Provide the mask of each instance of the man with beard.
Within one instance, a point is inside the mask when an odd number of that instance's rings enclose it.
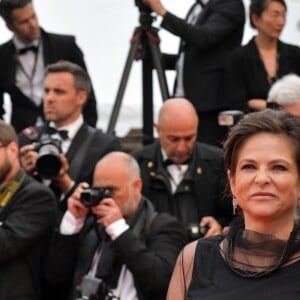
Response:
[[[44,258],[47,240],[51,233],[54,227],[56,218],[56,209],[54,196],[50,190],[27,175],[20,167],[18,158],[19,154],[17,138],[15,131],[10,125],[0,119],[0,247],[1,251],[0,260],[0,272],[1,276],[0,285],[0,299],[27,299],[40,300],[43,286],[41,270]]]

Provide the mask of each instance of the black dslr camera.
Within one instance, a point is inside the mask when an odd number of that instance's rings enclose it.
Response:
[[[190,223],[186,229],[188,242],[189,241],[190,242],[198,239],[204,237],[207,232],[209,228],[208,226],[201,226],[197,223]]]
[[[218,114],[218,122],[219,126],[224,126],[231,127],[235,125],[244,115],[243,111],[237,110],[226,110],[228,111],[223,111]]]
[[[88,276],[90,275],[85,275],[81,284],[81,285],[77,287],[77,296],[78,294],[77,300],[117,300],[120,299],[113,294],[113,293],[105,283],[99,278],[95,278]]]
[[[38,153],[38,158],[36,164],[36,169],[38,173],[42,178],[47,179],[52,179],[58,176],[61,168],[60,154],[61,152],[61,141],[57,139],[53,138],[47,134],[43,134],[39,140],[39,141],[35,143],[35,149]]]
[[[91,187],[87,189],[86,189],[81,192],[80,200],[82,204],[86,207],[92,207],[98,205],[104,198],[108,198],[112,197],[112,193],[110,188],[104,187]]]

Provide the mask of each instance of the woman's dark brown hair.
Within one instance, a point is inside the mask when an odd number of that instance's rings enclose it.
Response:
[[[252,136],[264,132],[280,135],[289,139],[294,147],[294,156],[298,171],[300,175],[300,118],[298,118],[285,111],[277,111],[268,109],[260,112],[249,113],[243,118],[233,127],[232,127],[224,144],[225,153],[224,160],[226,169],[230,170],[231,174],[234,175],[236,166],[238,153],[245,141]]]

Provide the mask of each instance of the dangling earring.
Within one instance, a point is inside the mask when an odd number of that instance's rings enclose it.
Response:
[[[235,197],[234,194],[232,200],[233,213],[235,216],[237,209],[237,202]]]
[[[296,214],[295,212],[296,216],[296,220],[300,220],[300,199],[297,199]]]

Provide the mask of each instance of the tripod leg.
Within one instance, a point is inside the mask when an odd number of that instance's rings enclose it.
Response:
[[[149,41],[149,45],[151,50],[152,58],[154,66],[157,71],[158,78],[160,86],[162,96],[163,100],[165,100],[169,98],[169,95],[167,82],[165,74],[162,66],[161,57],[161,52],[160,52],[158,44],[155,44],[148,40]]]
[[[143,60],[143,70],[142,68],[143,74],[143,145],[149,144],[153,142],[153,87],[152,64],[152,60],[150,55],[146,55],[146,56]],[[150,54],[148,47],[146,44],[147,50]]]
[[[136,51],[139,44],[138,40],[135,43],[131,45],[125,65],[124,69],[115,101],[110,119],[107,131],[108,134],[113,134],[114,132],[117,120],[120,110],[125,90],[129,76]]]

